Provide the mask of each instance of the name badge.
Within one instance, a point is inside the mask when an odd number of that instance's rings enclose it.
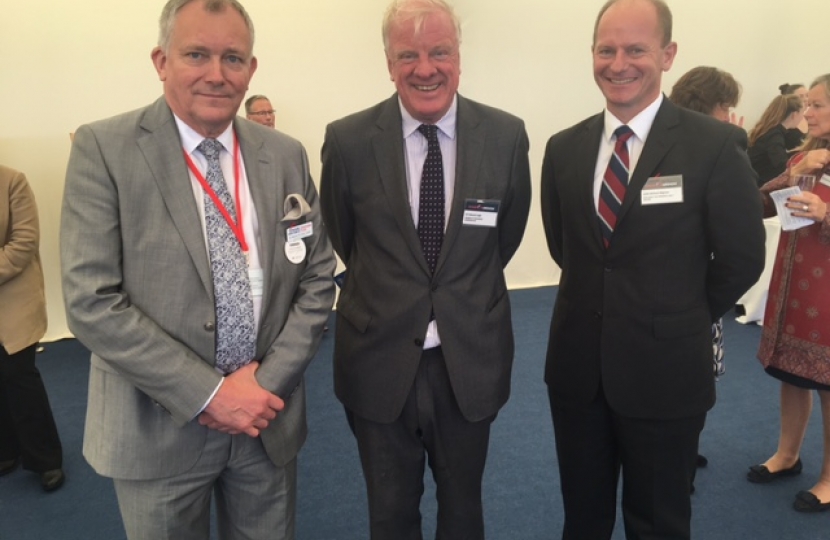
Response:
[[[306,244],[301,240],[297,240],[285,243],[285,255],[290,262],[294,264],[300,264],[305,259],[307,251]]]
[[[830,174],[824,174],[819,181],[822,184],[826,186],[830,187]]]
[[[496,200],[487,200],[467,199],[465,201],[462,225],[470,226],[487,227],[493,228],[497,226],[498,213],[500,205],[500,201]]]
[[[252,295],[254,297],[262,297],[263,293],[264,285],[264,274],[262,269],[256,269],[250,268],[248,272]]]
[[[683,179],[682,175],[671,175],[669,176],[661,176],[648,178],[641,192],[641,202],[642,206],[651,205],[677,203],[683,203]]]
[[[313,222],[307,222],[288,228],[287,231],[287,240],[289,243],[309,237],[313,235]]]

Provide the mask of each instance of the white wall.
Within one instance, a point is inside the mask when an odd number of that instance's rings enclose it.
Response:
[[[68,335],[61,300],[58,251],[58,226],[64,174],[70,146],[68,136],[78,125],[146,105],[162,92],[148,55],[157,38],[157,18],[165,1],[84,0],[78,3],[61,0],[32,0],[5,5],[0,34],[0,162],[26,173],[39,201],[50,321],[48,340]],[[604,0],[454,0],[463,24],[461,92],[469,97],[507,110],[525,119],[531,141],[531,161],[536,197],[544,142],[552,134],[601,109],[603,101],[593,82],[589,50],[594,16]],[[326,123],[389,97],[394,88],[386,71],[379,26],[387,0],[243,0],[256,25],[259,67],[249,91],[269,95],[277,111],[277,127],[301,140],[308,150],[315,176],[319,176],[319,152]],[[668,0],[676,18],[674,36],[680,47],[673,69],[664,78],[665,90],[684,72],[697,65],[713,65],[729,71],[744,85],[744,96],[738,109],[750,127],[783,82],[806,82],[830,69],[821,56],[823,27],[809,21],[825,19],[827,4],[818,0],[793,0],[787,5],[746,0]],[[548,256],[535,197],[525,240],[507,271],[512,288],[556,283],[559,272]]]

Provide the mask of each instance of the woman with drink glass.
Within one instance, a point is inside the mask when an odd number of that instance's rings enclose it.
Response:
[[[802,470],[800,451],[812,407],[812,390],[818,391],[822,410],[824,453],[818,481],[808,490],[797,492],[793,507],[800,512],[816,512],[830,509],[830,217],[827,212],[830,193],[830,74],[819,77],[811,86],[809,92],[809,106],[805,114],[808,127],[808,138],[798,154],[791,159],[785,172],[762,187],[766,215],[772,215],[776,212],[768,193],[793,185],[801,185],[802,192],[789,198],[785,207],[795,216],[811,219],[814,224],[792,231],[782,231],[775,260],[765,314],[764,326],[758,356],[767,373],[781,381],[781,427],[777,451],[764,463],[751,466],[746,478],[753,483],[767,483],[800,474]]]

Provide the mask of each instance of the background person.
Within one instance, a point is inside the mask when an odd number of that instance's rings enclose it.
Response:
[[[289,136],[235,117],[258,63],[253,55],[253,24],[237,0],[169,0],[161,14],[159,43],[151,55],[165,95],[142,109],[80,127],[75,135],[67,171],[61,230],[61,252],[66,310],[71,330],[92,353],[83,454],[98,474],[112,478],[128,539],[208,540],[211,502],[214,494],[219,539],[294,539],[297,455],[306,438],[304,371],[314,355],[333,302],[334,256],[326,237],[304,148]]]
[[[675,105],[707,115],[724,122],[730,122],[733,115],[730,109],[737,107],[740,97],[741,87],[731,74],[714,67],[700,66],[692,69],[680,77],[673,87],[669,99]],[[719,318],[712,326],[713,370],[716,378],[725,373],[724,354],[724,342],[722,318]],[[697,459],[697,467],[705,467],[708,463],[708,459],[699,453]]]
[[[827,212],[830,190],[823,179],[830,170],[830,74],[819,77],[811,86],[809,92],[809,106],[804,115],[809,127],[808,138],[800,154],[793,158],[786,172],[762,187],[767,216],[775,213],[768,193],[795,183],[797,175],[805,174],[816,175],[815,190],[791,197],[787,205],[793,215],[814,220],[815,224],[805,228],[781,233],[771,280],[758,356],[767,373],[781,381],[780,436],[776,452],[762,464],[751,466],[746,478],[753,483],[765,483],[802,473],[800,452],[812,406],[812,391],[817,389],[821,404],[824,445],[824,452],[818,480],[809,490],[798,492],[793,503],[795,509],[802,512],[824,511],[830,508],[830,338],[827,331],[830,324],[830,285],[823,278],[830,270],[830,216]]]
[[[622,511],[627,539],[690,539],[691,502],[690,495],[700,432],[715,398],[710,327],[760,275],[764,262],[764,232],[754,175],[744,151],[745,133],[739,128],[675,106],[660,93],[662,73],[671,68],[678,46],[671,40],[672,20],[668,6],[662,0],[612,0],[604,5],[596,19],[592,49],[594,78],[606,101],[606,110],[552,136],[547,145],[542,170],[542,215],[550,253],[563,270],[551,324],[545,372],[553,421],[565,515],[563,540],[610,540],[616,518],[618,482],[622,472]]]
[[[65,477],[62,467],[62,446],[41,375],[35,364],[37,344],[46,331],[47,321],[43,276],[39,252],[40,232],[37,208],[33,192],[23,174],[0,164],[0,305],[3,309],[0,313],[0,476],[12,473],[21,461],[24,468],[39,474],[42,488],[49,493],[63,486]]]
[[[268,98],[263,95],[253,95],[245,101],[246,118],[255,122],[271,128],[275,128],[275,112]]]
[[[786,150],[791,151],[799,147],[803,144],[808,128],[806,121],[802,119],[801,123],[795,128],[788,129],[786,135]],[[779,86],[780,95],[788,95],[793,94],[798,96],[802,101],[804,109],[807,107],[808,95],[807,89],[804,84],[797,83],[793,84],[785,83]]]
[[[503,271],[522,240],[530,203],[528,139],[521,119],[458,95],[460,27],[451,7],[442,0],[399,0],[391,3],[384,18],[383,35],[388,69],[398,93],[379,104],[328,125],[322,152],[321,198],[324,217],[335,248],[348,270],[338,303],[334,358],[334,390],[344,406],[357,443],[367,487],[371,540],[397,540],[422,538],[420,506],[425,465],[428,461],[436,484],[438,507],[436,539],[484,539],[481,485],[492,421],[509,396],[514,347],[509,299]]]
[[[797,129],[804,118],[804,106],[802,101],[797,95],[789,94],[775,97],[768,106],[756,124],[749,133],[749,143],[748,154],[753,168],[758,174],[758,183],[759,187],[784,172],[789,158],[786,139],[788,130]]]

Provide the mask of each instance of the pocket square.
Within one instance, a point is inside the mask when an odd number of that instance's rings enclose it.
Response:
[[[298,194],[290,194],[285,198],[284,209],[285,215],[281,221],[295,221],[301,218],[311,212],[311,207],[302,195]]]

